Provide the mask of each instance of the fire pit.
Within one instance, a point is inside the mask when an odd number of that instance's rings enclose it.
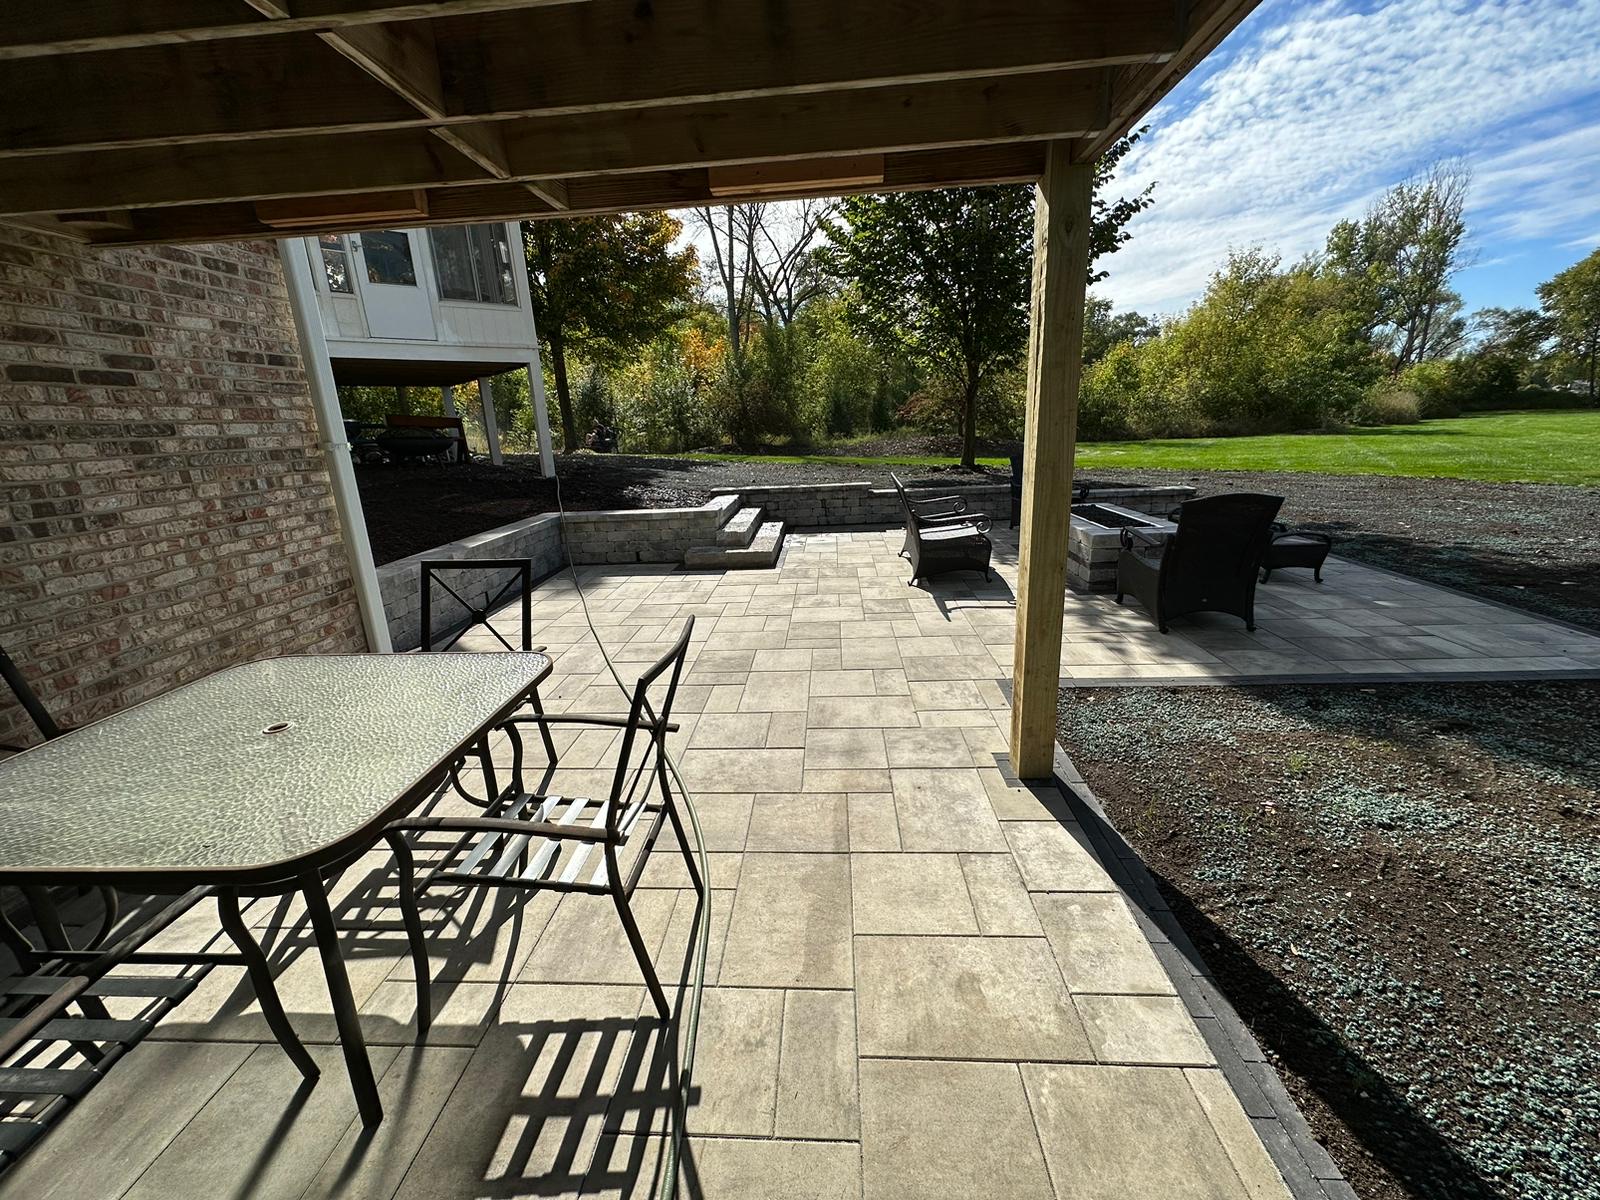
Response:
[[[1070,589],[1080,592],[1108,592],[1114,590],[1118,557],[1121,549],[1121,528],[1137,527],[1156,532],[1170,532],[1177,527],[1170,521],[1109,503],[1080,503],[1072,506],[1069,532],[1067,580]]]

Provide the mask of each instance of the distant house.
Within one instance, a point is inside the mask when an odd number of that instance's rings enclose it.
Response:
[[[302,239],[311,263],[321,324],[335,381],[338,385],[443,386],[446,408],[453,412],[453,387],[477,378],[482,396],[490,396],[494,375],[529,367],[542,467],[547,476],[555,471],[533,317],[522,255],[520,230],[516,223],[380,230]],[[482,419],[493,461],[501,461],[498,432],[491,406]]]

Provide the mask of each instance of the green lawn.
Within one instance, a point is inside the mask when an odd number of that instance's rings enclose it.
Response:
[[[1371,474],[1600,485],[1600,410],[1491,413],[1426,421],[1416,425],[1377,427],[1333,434],[1308,434],[1081,444],[1077,464],[1085,471],[1109,467],[1284,471],[1336,474]]]
[[[1076,464],[1084,473],[1111,467],[1310,472],[1332,474],[1369,474],[1600,485],[1600,410],[1565,410],[1493,413],[1427,421],[1416,425],[1365,428],[1343,433],[1317,433],[1244,437],[1081,443]],[[873,466],[928,466],[949,464],[949,458],[908,456],[856,457],[827,455],[791,456],[763,456],[763,461]],[[687,457],[744,460],[742,455],[695,455]],[[982,464],[1005,467],[1006,459],[979,458]]]

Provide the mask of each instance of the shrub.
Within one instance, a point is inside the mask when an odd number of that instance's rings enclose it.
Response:
[[[1375,385],[1364,397],[1355,414],[1356,423],[1363,425],[1397,425],[1418,423],[1421,419],[1421,402],[1414,393],[1398,390],[1386,385]]]

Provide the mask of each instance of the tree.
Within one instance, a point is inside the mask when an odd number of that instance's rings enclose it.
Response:
[[[1464,265],[1461,249],[1466,230],[1464,208],[1470,185],[1470,170],[1458,160],[1437,163],[1424,174],[1390,188],[1372,204],[1360,221],[1340,221],[1329,234],[1323,266],[1346,285],[1349,308],[1360,314],[1359,327],[1362,339],[1386,346],[1392,354],[1395,374],[1416,362],[1449,353],[1461,344],[1467,328],[1460,316],[1460,297],[1448,286],[1452,275]]]
[[[594,363],[613,366],[654,339],[681,317],[694,297],[697,259],[694,248],[673,249],[682,223],[665,213],[648,212],[584,218],[550,219],[524,223],[524,243],[535,322],[554,376],[565,451],[571,452],[579,446],[568,374],[568,352]]]
[[[830,269],[850,284],[848,313],[855,327],[887,353],[902,353],[940,379],[955,397],[962,437],[962,466],[975,466],[978,397],[987,381],[1021,361],[1026,342],[1033,217],[1033,188],[996,186],[848,197],[840,206],[844,221],[827,224]],[[1126,223],[1151,203],[1151,185],[1133,197],[1108,200],[1101,194],[1139,133],[1110,149],[1098,165],[1090,242],[1090,281],[1098,279],[1091,264],[1127,242]]]
[[[1536,288],[1542,306],[1550,320],[1559,353],[1586,371],[1589,399],[1594,403],[1597,395],[1597,365],[1600,361],[1600,249]]]
[[[1124,342],[1140,344],[1159,334],[1159,326],[1149,318],[1135,311],[1114,313],[1112,301],[1091,294],[1086,301],[1083,355],[1085,366],[1101,360],[1114,346]]]

